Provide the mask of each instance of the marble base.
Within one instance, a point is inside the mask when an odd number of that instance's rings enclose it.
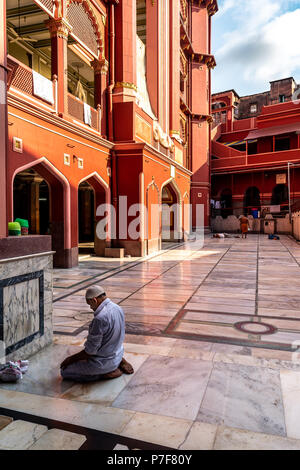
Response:
[[[53,253],[49,252],[0,261],[0,343],[7,357],[1,358],[2,362],[10,360],[25,359],[52,342],[52,285]]]

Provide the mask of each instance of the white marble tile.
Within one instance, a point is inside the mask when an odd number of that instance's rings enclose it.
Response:
[[[60,375],[60,364],[66,357],[78,352],[82,349],[75,346],[51,345],[34,355],[30,357],[28,370],[24,375],[22,380],[16,383],[0,383],[0,388],[10,390],[22,391],[33,394],[52,396],[58,396],[72,386],[72,382],[63,381]]]
[[[32,445],[47,431],[47,427],[24,421],[16,420],[11,423],[5,428],[0,431],[0,450],[26,450]]]
[[[192,360],[186,361],[185,359],[156,356],[150,356],[136,375],[113,403],[114,407],[134,410],[144,412],[149,412],[173,417],[189,419],[195,419],[206,388],[212,366],[210,362]]]
[[[172,348],[172,346],[163,346],[147,344],[129,343],[124,343],[124,349],[126,353],[135,353],[149,355],[155,355],[168,356],[170,351]]]
[[[49,430],[38,439],[28,450],[70,450],[77,450],[83,445],[86,440],[86,436],[62,430],[56,429]]]
[[[98,405],[84,403],[75,401],[37,395],[14,391],[4,390],[0,390],[0,399],[1,407],[18,411],[54,420],[61,421],[72,424],[97,430],[116,434],[120,434],[121,432],[134,415],[134,411],[124,410]]]
[[[39,331],[39,283],[37,279],[33,279],[33,280],[22,282],[3,288],[4,322],[3,328],[4,330],[4,340],[7,347],[12,345],[38,331]]]
[[[285,436],[286,434],[282,399],[280,383],[279,371],[265,368],[243,366],[238,364],[229,364],[215,363],[210,378],[197,418],[197,421],[215,424],[223,424],[227,426],[250,430],[256,432]]]
[[[121,435],[131,438],[176,449],[184,442],[189,430],[192,425],[192,421],[188,420],[172,418],[158,415],[137,412],[129,423],[122,432]]]
[[[282,437],[269,434],[256,433],[249,431],[220,426],[217,432],[214,450],[237,450],[241,451],[254,450],[259,450],[263,451],[268,450],[272,450],[276,451],[283,450],[300,450],[300,440],[289,439]]]
[[[282,391],[285,414],[285,418],[287,431],[287,436],[291,438],[300,439],[300,403],[299,399],[300,393],[300,372],[290,371],[286,370],[282,370],[280,373]]]
[[[218,427],[219,426],[207,423],[194,422],[189,432],[185,441],[180,445],[179,450],[212,450],[213,448],[217,430]]]
[[[135,373],[131,375],[124,374],[120,377],[114,380],[100,381],[95,383],[83,384],[76,384],[61,395],[61,398],[89,403],[100,404],[106,406],[111,404],[131,380],[148,357],[147,355],[133,354],[128,353],[126,356],[126,360],[133,366]]]

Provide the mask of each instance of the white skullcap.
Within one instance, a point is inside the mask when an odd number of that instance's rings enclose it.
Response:
[[[86,300],[91,299],[99,297],[101,295],[105,294],[105,290],[100,286],[96,285],[89,287],[86,292]]]

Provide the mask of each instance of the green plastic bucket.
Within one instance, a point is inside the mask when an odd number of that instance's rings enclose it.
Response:
[[[16,220],[15,218],[15,222],[20,224],[21,228],[21,234],[24,235],[28,235],[29,229],[29,224],[28,220],[24,219],[17,218]]]
[[[21,227],[20,223],[16,222],[9,222],[8,224],[8,228],[9,236],[21,236]]]

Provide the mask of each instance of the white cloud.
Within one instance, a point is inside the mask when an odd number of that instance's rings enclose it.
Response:
[[[238,93],[247,94],[268,89],[267,82],[271,80],[282,78],[296,74],[295,79],[300,79],[300,1],[290,0],[264,0],[263,4],[260,0],[234,0],[225,0],[221,5],[221,14],[218,20],[218,32],[222,31],[223,45],[219,39],[219,47],[215,53],[218,65],[213,77],[215,92],[235,87]],[[294,11],[286,11],[293,7]]]

